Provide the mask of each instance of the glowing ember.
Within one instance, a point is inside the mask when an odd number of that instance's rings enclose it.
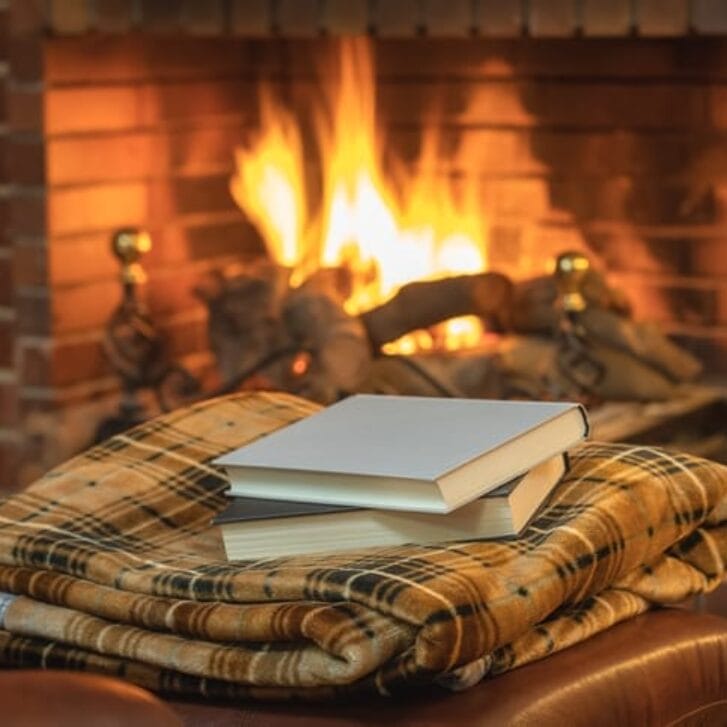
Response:
[[[365,39],[354,39],[341,42],[336,82],[323,89],[319,115],[315,122],[322,177],[322,200],[315,213],[310,210],[306,191],[301,132],[291,114],[265,91],[261,100],[261,130],[246,148],[236,150],[237,171],[230,184],[234,198],[262,234],[270,255],[276,262],[292,269],[292,284],[299,284],[320,267],[347,266],[352,273],[353,289],[345,308],[351,313],[365,311],[390,299],[405,283],[481,271],[486,267],[485,221],[477,204],[478,192],[474,179],[459,179],[456,187],[447,171],[452,162],[441,155],[434,125],[426,130],[415,171],[398,168],[386,178],[382,171],[382,135],[376,130],[374,75],[370,47]],[[450,348],[476,343],[482,331],[477,317],[450,320],[441,345]],[[433,347],[433,340],[420,332],[387,346],[387,351],[409,352]]]

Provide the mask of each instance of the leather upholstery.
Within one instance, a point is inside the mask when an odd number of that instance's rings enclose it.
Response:
[[[181,722],[171,709],[147,691],[117,679],[94,675],[69,672],[33,670],[0,671],[0,723],[5,727],[130,727],[181,727]]]
[[[727,618],[676,610],[647,613],[551,657],[487,681],[470,690],[457,694],[435,691],[398,699],[349,703],[308,705],[299,703],[223,706],[169,701],[168,706],[144,690],[115,679],[79,673],[20,670],[0,672],[0,723],[9,727],[32,725],[39,727],[120,727],[128,725],[135,727],[224,727],[243,724],[249,727],[359,727],[388,724],[410,727],[485,727],[523,727],[531,724],[540,727],[639,727],[664,724],[673,727],[721,727],[727,723]]]
[[[229,707],[171,703],[189,727],[213,724],[218,727],[244,724],[249,727],[359,727],[389,724],[408,727],[483,726],[592,727],[640,727],[658,725],[678,727],[727,725],[727,619],[674,609],[648,613],[624,623],[560,653],[483,683],[457,695],[437,691],[404,699],[373,701],[358,704],[316,705],[290,704]]]

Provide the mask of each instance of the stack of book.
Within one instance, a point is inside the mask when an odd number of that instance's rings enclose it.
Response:
[[[215,520],[221,530],[227,555],[230,560],[330,552],[364,548],[516,536],[533,517],[567,469],[567,450],[587,436],[588,422],[584,408],[574,403],[502,401],[373,395],[356,395],[216,459],[230,478],[229,505]]]

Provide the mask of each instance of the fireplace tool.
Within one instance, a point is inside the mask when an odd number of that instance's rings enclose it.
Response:
[[[561,374],[576,387],[583,397],[592,397],[596,388],[605,377],[605,366],[596,357],[590,347],[588,334],[581,320],[581,315],[588,305],[584,291],[584,284],[591,268],[589,259],[581,252],[567,252],[559,255],[556,260],[554,273],[558,290],[560,315],[557,336],[559,347],[558,363]]]
[[[169,411],[182,399],[195,395],[200,389],[200,382],[181,365],[171,360],[167,353],[163,337],[152,321],[139,295],[139,287],[146,282],[147,276],[140,262],[141,257],[151,249],[151,239],[147,232],[127,227],[118,231],[112,236],[112,251],[121,263],[122,300],[107,323],[104,339],[104,349],[110,364],[121,379],[121,398],[117,414],[101,422],[96,433],[97,442],[140,423],[150,416],[140,394],[146,389],[151,390],[161,411]]]

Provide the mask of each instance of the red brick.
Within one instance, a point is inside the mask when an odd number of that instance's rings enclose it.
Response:
[[[12,427],[17,424],[18,414],[18,388],[14,373],[8,375],[8,372],[0,371],[0,430],[7,427]]]
[[[181,17],[182,0],[165,0],[161,3],[156,0],[141,0],[141,5],[142,27],[146,32],[174,31],[179,29]]]
[[[276,30],[287,37],[302,36],[314,37],[319,33],[321,19],[318,12],[319,8],[318,0],[278,0],[275,13],[275,20]]]
[[[17,330],[19,335],[25,334],[47,336],[51,334],[52,330],[50,308],[46,291],[40,293],[36,290],[28,291],[22,288],[16,288],[16,302]]]
[[[423,13],[422,24],[427,35],[434,37],[460,37],[470,35],[474,28],[474,8],[472,3],[467,0],[424,0],[422,8]]]
[[[0,124],[6,124],[8,120],[8,82],[6,77],[0,76]],[[0,61],[2,61],[1,56]]]
[[[197,0],[183,0],[181,10],[181,24],[185,32],[200,35],[214,35],[222,32],[224,21],[224,13],[223,0],[206,0],[202,3]]]
[[[9,198],[3,194],[0,198],[0,250],[3,250],[12,247],[13,242],[8,233],[9,211]]]
[[[97,334],[80,339],[63,340],[63,336],[54,343],[51,356],[51,380],[54,387],[64,387],[116,375],[107,357],[102,341],[102,332],[98,330]],[[183,317],[176,316],[178,320],[166,322],[162,319],[157,330],[162,337],[165,352],[170,358],[177,361],[186,356],[208,350],[207,326],[203,316]]]
[[[88,30],[90,26],[90,15],[89,17],[90,3],[86,0],[50,0],[49,9],[49,21],[52,31],[57,34],[79,34]]]
[[[271,11],[273,5],[267,0],[232,0],[231,15],[231,27],[234,34],[252,36],[270,34],[273,23],[273,19]]]
[[[5,164],[6,178],[19,185],[42,185],[45,180],[45,144],[38,138],[28,138],[24,136],[13,136],[5,143]]]
[[[7,56],[7,46],[9,35],[9,13],[7,8],[0,8],[0,60],[6,60]]]
[[[101,341],[101,332],[98,337],[82,340],[68,341],[60,339],[37,345],[27,344],[22,346],[20,357],[24,385],[42,387],[63,387],[106,377],[114,374],[106,358]]]
[[[169,129],[169,125],[194,119],[200,131],[221,131],[228,128],[229,133],[240,133],[241,127],[257,120],[257,84],[250,80],[192,79],[166,83],[144,83],[61,87],[49,89],[46,95],[45,110],[47,132],[53,135],[82,132],[123,131],[128,132],[142,128],[148,135],[162,138],[160,132],[189,134],[191,130]],[[308,100],[313,94],[313,84],[302,84],[304,91],[308,90]],[[234,114],[236,119],[220,119]],[[189,103],[190,98],[196,99],[194,104]]]
[[[518,0],[481,0],[475,6],[475,28],[478,33],[485,36],[515,37],[521,35],[525,22],[522,14],[523,4]]]
[[[52,190],[49,200],[49,230],[52,235],[78,233],[101,230],[111,230],[129,225],[147,227],[176,218],[185,214],[220,212],[235,212],[237,208],[228,191],[228,174],[219,175],[157,180],[147,182],[131,182],[126,184],[96,185],[85,187]]]
[[[677,36],[685,34],[689,31],[689,11],[688,0],[640,0],[636,5],[636,22],[638,33],[643,36]]]
[[[111,229],[129,226],[142,226],[147,223],[150,213],[149,186],[141,181],[127,184],[100,186],[54,190],[48,200],[48,230],[53,235],[104,229]]]
[[[42,38],[39,34],[34,36],[19,36],[11,35],[8,41],[8,60],[10,64],[11,77],[13,81],[25,83],[37,83],[43,81],[43,49]]]
[[[376,4],[372,22],[373,28],[376,34],[382,36],[390,36],[411,37],[417,34],[422,25],[421,9],[418,0],[399,0],[395,2],[381,3]]]
[[[614,36],[626,36],[631,32],[632,12],[632,0],[584,0],[582,7],[582,25],[584,34],[588,36],[597,36],[601,37]]]
[[[131,27],[132,21],[132,3],[127,0],[95,0],[95,8],[96,20],[95,27],[100,31],[106,33],[122,33],[126,31]]]
[[[19,369],[20,381],[23,386],[36,386],[40,387],[49,386],[52,381],[52,367],[50,343],[43,345],[20,344],[18,353],[19,359]]]
[[[16,327],[14,321],[3,318],[0,318],[0,368],[12,368],[14,365],[14,357],[15,333]]]
[[[7,254],[0,256],[0,307],[9,307],[13,304],[14,290],[13,265],[13,258]]]
[[[22,35],[39,34],[44,26],[46,9],[46,0],[10,0],[8,12],[9,30],[12,35]]]
[[[182,172],[188,176],[209,177],[212,169],[227,177],[232,170],[233,152],[243,137],[239,130],[211,129],[186,131],[171,134],[136,133],[80,136],[53,140],[48,143],[48,184],[85,184],[99,182],[131,182],[154,176],[165,176]]]
[[[48,251],[46,247],[38,244],[28,244],[24,242],[16,244],[13,257],[14,269],[14,278],[16,287],[30,286],[37,287],[45,286],[49,283],[48,268]]]
[[[54,346],[52,380],[54,386],[60,387],[115,375],[107,358],[101,340],[86,340],[69,343],[60,341]]]
[[[539,37],[566,37],[571,36],[575,33],[577,26],[577,21],[575,0],[530,0],[530,7],[529,28],[531,35]]]
[[[22,195],[18,193],[13,195],[9,200],[9,231],[11,235],[34,236],[44,235],[46,229],[46,202],[45,195],[40,193],[28,193]]]
[[[692,242],[690,252],[691,261],[695,273],[713,276],[721,276],[727,280],[727,238],[721,237],[706,239],[697,239]],[[723,286],[727,289],[727,283]]]
[[[8,110],[8,123],[13,132],[40,132],[43,128],[43,92],[39,90],[26,90],[13,88],[9,91],[7,100]]]
[[[0,437],[0,493],[7,495],[19,489],[19,484],[17,480],[19,465],[19,453],[18,444],[14,441],[7,441]],[[2,430],[0,430],[0,435],[2,434]]]
[[[475,22],[472,3],[468,0],[424,0],[423,7],[423,18],[422,23],[427,35],[434,37],[457,37],[468,36],[473,30]]]
[[[48,250],[47,255],[51,279],[54,286],[65,286],[74,285],[100,279],[110,279],[120,275],[120,264],[111,252],[111,235],[98,233],[93,235],[84,235],[59,242],[53,242]]]
[[[370,6],[367,0],[326,0],[323,6],[321,25],[324,30],[334,35],[341,34],[363,34],[367,31],[371,23],[369,15]]]
[[[106,324],[114,310],[121,300],[121,287],[116,280],[105,280],[103,281],[87,281],[85,284],[66,288],[55,288],[52,292],[52,310],[53,332],[58,335],[70,332],[76,332],[102,328]]]
[[[694,29],[699,33],[704,34],[723,34],[727,32],[727,4],[722,0],[693,0],[691,16]]]

